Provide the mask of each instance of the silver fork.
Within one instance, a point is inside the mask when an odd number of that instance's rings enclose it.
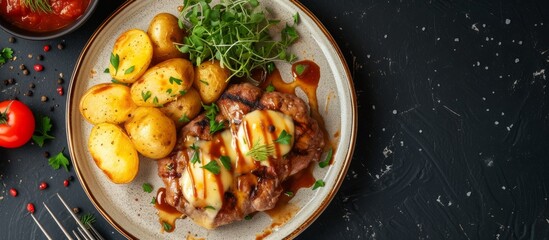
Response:
[[[58,198],[65,207],[70,214],[74,219],[78,225],[77,230],[71,230],[77,240],[105,240],[92,225],[88,224],[84,225],[74,213],[61,196],[57,194]],[[42,203],[48,212],[65,235],[69,240],[75,240],[70,234],[58,220],[45,203]],[[31,216],[40,229],[44,234],[48,240],[52,240],[53,239],[47,232],[33,214],[31,212]]]

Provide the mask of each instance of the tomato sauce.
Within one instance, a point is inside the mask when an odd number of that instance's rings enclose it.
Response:
[[[23,5],[23,0],[0,0],[0,15],[7,21],[20,28],[35,32],[46,32],[60,29],[72,23],[84,14],[91,0],[43,0],[50,3],[51,8],[51,12],[44,12],[39,10],[35,11],[31,11],[31,9]]]

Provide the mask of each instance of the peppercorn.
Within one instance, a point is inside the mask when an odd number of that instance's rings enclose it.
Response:
[[[63,84],[64,83],[64,79],[62,78],[58,78],[57,81],[58,84]]]
[[[44,45],[43,47],[43,51],[46,52],[50,51],[51,47],[50,45]]]
[[[29,86],[29,87],[34,89],[35,88],[35,84],[34,83],[30,83]]]
[[[71,176],[69,176],[67,180],[72,181],[74,180],[74,178],[71,174]]]
[[[31,213],[34,213],[35,212],[35,208],[33,203],[28,203],[26,209],[27,207],[27,211]]]
[[[34,70],[38,72],[44,71],[42,70],[44,69],[43,65],[39,64],[35,64],[34,66]]]
[[[50,157],[50,153],[47,151],[45,151],[43,155],[45,158],[49,158]]]
[[[69,185],[69,181],[68,180],[64,180],[63,183],[64,187],[68,187]]]
[[[36,58],[38,58],[36,59],[42,61],[44,58],[44,56],[40,54],[39,55],[38,54]]]
[[[60,43],[58,43],[57,46],[58,49],[60,50],[64,49],[64,44]]]
[[[78,214],[80,211],[81,210],[77,207],[75,207],[72,209],[73,213]]]
[[[58,86],[56,90],[59,95],[63,95],[63,90],[62,86]]]
[[[48,100],[47,96],[43,95],[42,97],[41,95],[41,100],[42,102],[46,102]]]
[[[39,189],[41,190],[45,190],[48,186],[49,185],[45,182],[41,182],[39,185]]]
[[[31,90],[27,90],[29,91],[23,95],[28,96],[30,97],[33,96],[33,92]]]
[[[20,64],[19,67],[20,70],[25,70],[26,68],[27,67],[23,64]]]
[[[9,43],[13,43],[17,40],[13,37],[9,37],[8,40]]]
[[[23,72],[24,75],[28,75],[29,73],[28,69],[24,69]]]
[[[9,193],[12,197],[16,197],[18,194],[17,190],[14,188],[10,188]]]

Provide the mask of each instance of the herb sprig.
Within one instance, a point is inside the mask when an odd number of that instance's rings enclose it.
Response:
[[[251,156],[254,160],[259,161],[263,161],[267,160],[269,156],[270,156],[274,153],[275,149],[275,148],[274,144],[264,144],[258,139],[249,150],[246,154],[246,156]]]
[[[33,12],[40,12],[49,13],[53,11],[49,1],[47,0],[23,0],[22,2],[24,6],[28,8]]]
[[[267,18],[264,12],[257,9],[260,3],[256,0],[229,0],[213,6],[208,5],[212,0],[184,0],[184,6],[179,23],[180,27],[186,24],[191,26],[188,36],[184,39],[184,43],[177,47],[181,52],[188,53],[192,62],[196,65],[213,58],[220,61],[221,66],[229,69],[232,73],[230,77],[252,77],[251,70],[258,69],[267,70],[269,64],[275,61],[284,61],[293,62],[297,57],[287,49],[299,38],[296,28],[286,24],[285,28],[280,32],[280,40],[274,40],[270,34],[269,29],[280,22],[279,20],[271,20]]]

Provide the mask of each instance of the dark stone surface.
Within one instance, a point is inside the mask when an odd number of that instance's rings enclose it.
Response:
[[[356,150],[348,174],[337,195],[325,211],[298,239],[547,239],[549,235],[549,173],[549,102],[546,73],[549,68],[549,1],[460,1],[438,0],[427,1],[303,0],[304,4],[320,19],[338,43],[349,64],[354,79],[358,100],[359,126]],[[58,74],[63,73],[65,81],[61,86],[68,87],[73,68],[80,51],[93,32],[123,1],[101,1],[93,18],[77,31],[63,38],[34,42],[17,39],[15,43],[9,43],[9,35],[0,31],[0,47],[12,47],[19,59],[0,67],[0,100],[16,97],[29,105],[36,114],[50,116],[53,120],[53,134],[57,140],[47,142],[43,149],[30,143],[19,149],[0,149],[0,227],[1,239],[44,239],[25,209],[26,202],[33,201],[37,207],[43,202],[49,203],[62,220],[70,218],[55,201],[54,194],[59,191],[68,202],[96,215],[98,222],[94,224],[105,236],[115,239],[123,238],[96,211],[75,179],[68,188],[63,187],[63,180],[75,175],[74,171],[52,170],[43,154],[46,150],[52,155],[63,150],[67,156],[65,133],[65,97],[56,94]],[[45,71],[24,76],[18,68],[22,62],[31,70],[38,54],[43,54]],[[37,190],[40,181],[47,181],[51,187],[44,191]],[[8,191],[12,186],[20,190],[17,198],[10,197]],[[16,85],[4,86],[2,80],[14,77]],[[34,82],[33,97],[23,96]],[[51,44],[52,50],[46,53],[42,51],[43,44]],[[59,42],[64,44],[64,50],[56,49]],[[47,103],[40,100],[42,95],[49,97]],[[39,218],[45,218],[45,212],[40,210]],[[45,223],[54,230],[52,222]]]

